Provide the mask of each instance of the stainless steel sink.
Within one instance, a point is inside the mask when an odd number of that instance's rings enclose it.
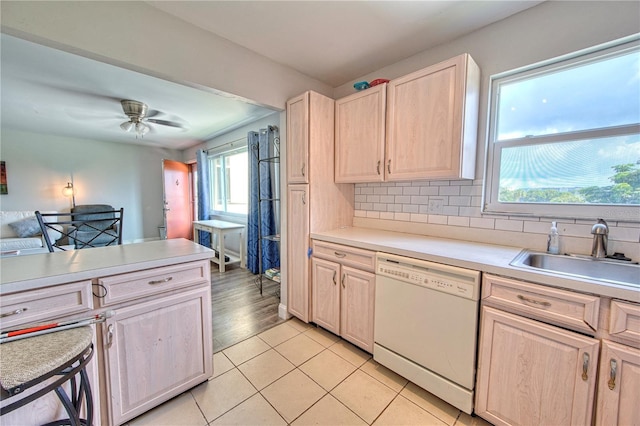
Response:
[[[511,266],[535,269],[579,278],[583,278],[625,285],[640,287],[640,265],[625,261],[595,259],[587,256],[569,255],[554,255],[546,253],[523,250],[510,264]]]

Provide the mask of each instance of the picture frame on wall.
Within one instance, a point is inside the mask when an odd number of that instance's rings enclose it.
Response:
[[[6,167],[5,161],[0,161],[0,195],[8,194],[7,176]]]

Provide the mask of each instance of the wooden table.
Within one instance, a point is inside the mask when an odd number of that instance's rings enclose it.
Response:
[[[201,220],[197,221],[193,221],[193,228],[194,242],[199,243],[199,230],[211,233],[211,248],[217,251],[219,257],[214,257],[210,260],[219,265],[219,270],[221,273],[225,272],[225,266],[230,264],[239,263],[241,267],[245,267],[244,250],[244,225],[220,220]],[[225,234],[238,233],[240,240],[239,258],[228,254],[229,261],[225,261],[225,249],[224,242]],[[213,241],[215,235],[217,238],[217,243]]]

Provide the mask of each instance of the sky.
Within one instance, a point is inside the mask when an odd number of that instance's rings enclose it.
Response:
[[[499,90],[499,107],[497,125],[497,141],[534,136],[538,136],[640,123],[640,52],[636,51],[578,67],[574,66],[545,74],[529,75],[524,79],[501,83]],[[640,159],[640,134],[623,136],[504,148],[502,152],[501,187],[516,188],[549,188],[587,186],[607,186],[613,184],[608,178],[616,172],[611,167],[619,164],[634,163]],[[523,138],[523,144],[531,142]]]

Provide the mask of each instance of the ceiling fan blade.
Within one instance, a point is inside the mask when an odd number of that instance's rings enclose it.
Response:
[[[186,128],[183,124],[171,121],[156,119],[147,119],[148,122],[166,126],[174,127],[179,128]]]
[[[157,116],[160,112],[156,110],[148,110],[145,116],[145,117],[149,118]]]

